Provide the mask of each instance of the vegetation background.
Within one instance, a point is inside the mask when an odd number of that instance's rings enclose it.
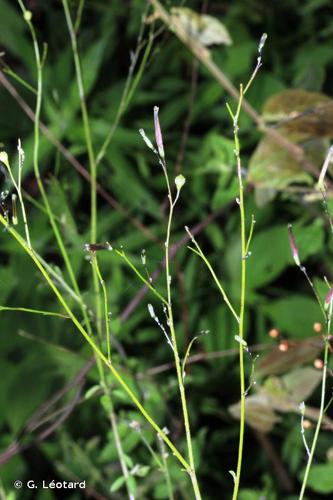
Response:
[[[192,228],[201,223],[197,237],[236,304],[239,296],[239,256],[240,240],[232,124],[224,103],[233,101],[226,91],[159,20],[152,20],[152,11],[144,0],[86,0],[78,34],[94,147],[97,152],[114,125],[112,140],[98,168],[98,183],[112,198],[98,196],[98,240],[123,248],[143,271],[142,252],[150,275],[162,262],[166,223],[166,192],[162,172],[137,131],[142,127],[153,138],[153,107],[158,104],[170,177],[182,173],[186,178],[174,219],[172,243],[183,241],[185,224]],[[240,500],[295,499],[306,462],[299,412],[286,405],[285,381],[295,378],[294,369],[306,362],[309,368],[319,355],[318,341],[302,342],[315,336],[312,325],[320,320],[320,310],[302,273],[293,264],[288,241],[287,224],[292,221],[302,257],[322,296],[326,290],[317,277],[332,277],[332,244],[320,200],[309,201],[311,179],[294,177],[301,167],[288,167],[288,156],[279,163],[287,180],[268,202],[259,206],[255,171],[247,184],[246,204],[248,217],[255,213],[256,223],[252,246],[247,293],[246,334],[248,345],[259,346],[258,370],[253,373],[258,386],[274,387],[275,404],[257,407],[246,433]],[[6,498],[58,498],[54,490],[14,491],[14,480],[87,480],[89,498],[110,498],[110,487],[120,475],[114,440],[100,393],[86,392],[99,381],[95,367],[86,368],[91,352],[67,320],[2,310],[0,314],[0,454],[1,494]],[[173,260],[174,305],[178,339],[183,353],[194,336],[205,330],[192,347],[193,362],[187,368],[186,385],[200,481],[205,499],[230,498],[233,484],[229,471],[235,467],[238,442],[238,422],[228,409],[239,401],[238,348],[231,316],[202,262],[182,244]],[[210,48],[212,58],[236,86],[247,81],[256,63],[258,43],[263,32],[268,32],[262,67],[246,98],[259,113],[269,97],[291,87],[332,95],[333,63],[333,13],[331,0],[264,2],[260,0],[186,1],[186,7],[215,16],[226,25],[234,44]],[[181,448],[184,437],[176,381],[169,349],[162,334],[149,315],[147,305],[151,302],[162,317],[161,306],[146,294],[139,303],[132,301],[142,286],[127,265],[111,252],[100,253],[100,265],[107,286],[116,359],[125,374],[133,374],[133,386],[160,424],[165,425]],[[35,94],[10,74],[9,67],[34,87],[36,83],[33,47],[18,5],[13,0],[0,0],[1,70],[20,96],[0,85],[0,146],[14,157],[19,137],[25,152],[24,181],[31,237],[35,249],[53,266],[63,266],[47,218],[37,202],[41,200],[32,170],[33,125],[26,112],[28,106],[34,107]],[[25,3],[32,14],[39,41],[49,46],[45,63],[42,121],[67,150],[87,169],[87,155],[70,42],[61,2],[30,0]],[[89,184],[46,137],[41,135],[40,162],[43,178],[88,304],[93,304],[91,275],[83,245],[89,242]],[[165,483],[146,445],[159,450],[157,439],[110,377],[123,445],[134,472],[138,498],[168,498]],[[4,231],[1,236],[0,305],[61,311],[27,257]],[[333,493],[333,452],[330,420],[321,434],[307,498],[326,498]],[[251,158],[262,136],[249,116],[243,112],[240,133],[244,168],[251,172]],[[315,409],[320,403],[315,371],[300,371],[294,402],[310,397],[306,404]],[[169,456],[170,471],[177,498],[191,498],[186,477]],[[267,187],[279,187],[279,171],[265,177],[265,169],[275,151],[268,150],[259,166]],[[119,109],[133,59],[136,64],[130,81],[133,89]],[[283,360],[276,346],[282,342],[290,349]],[[129,426],[132,421],[142,422],[142,435]],[[2,169],[2,191],[12,188]],[[274,340],[267,333],[276,327],[283,337]],[[80,498],[80,492],[67,492],[64,498]],[[322,117],[313,123],[313,137],[318,138],[317,127]],[[111,498],[126,498],[122,487]],[[286,116],[293,110],[293,99],[283,111]],[[246,356],[247,372],[251,374],[251,358]],[[74,13],[81,2],[72,0],[71,5]],[[179,6],[178,2],[164,2],[165,7]],[[310,441],[313,430],[305,430]],[[277,372],[269,367],[278,362]],[[43,407],[47,413],[35,415]]]

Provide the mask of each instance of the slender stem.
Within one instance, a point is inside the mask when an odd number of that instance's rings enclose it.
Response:
[[[192,53],[197,60],[202,64],[219,84],[239,103],[240,95],[238,91],[226,75],[221,70],[214,61],[209,50],[205,47],[194,37],[189,34],[176,16],[171,16],[169,13],[158,0],[149,0],[154,7],[157,15]],[[306,159],[302,146],[293,143],[286,137],[285,137],[274,128],[268,126],[265,121],[248,102],[245,98],[242,103],[242,107],[261,131],[267,135],[284,149],[297,161],[301,161],[304,168],[313,174],[318,175],[317,168]],[[327,178],[327,184],[332,185]]]
[[[123,115],[125,112],[141,79],[150,53],[152,48],[154,39],[152,33],[149,34],[148,42],[135,78],[133,79],[133,75],[138,59],[142,46],[142,39],[146,18],[145,14],[143,17],[141,26],[137,41],[137,45],[135,51],[131,57],[131,62],[119,105],[115,119],[108,134],[96,156],[96,165],[98,166],[105,155],[108,148],[113,138],[115,132]]]
[[[119,203],[116,199],[97,182],[97,190],[100,196],[112,207],[126,218],[150,240],[154,242],[158,242],[158,238],[139,220],[131,215],[130,211]],[[51,131],[44,123],[40,121],[39,124],[41,132],[55,147],[86,182],[90,183],[90,174],[84,167],[71,153],[55,136]],[[0,83],[9,93],[14,99],[30,120],[34,121],[35,117],[33,111],[27,103],[17,91],[15,87],[11,83],[5,76],[3,72],[0,69]]]
[[[112,406],[109,416],[113,432],[115,442],[121,468],[124,476],[127,490],[127,493],[130,500],[135,500],[135,496],[131,492],[130,484],[129,480],[130,476],[126,463],[124,456],[124,453],[119,433],[118,429],[117,418]],[[111,394],[109,400],[111,403]]]
[[[77,9],[76,19],[75,20],[75,33],[77,33],[80,27],[82,16],[83,11],[85,2],[85,0],[79,0],[79,5]]]
[[[167,445],[178,460],[189,474],[191,474],[191,466],[185,459],[163,431],[156,423],[137,398],[134,393],[122,377],[120,373],[112,363],[109,363],[107,358],[74,314],[59,290],[54,283],[46,268],[43,266],[38,257],[33,250],[29,248],[26,242],[15,229],[9,226],[8,222],[0,213],[0,222],[30,257],[43,276],[44,278],[73,323],[90,346],[95,354],[108,368],[134,404]]]
[[[165,451],[165,447],[163,441],[160,441],[161,451],[161,455],[163,463],[163,469],[166,481],[167,488],[168,492],[169,500],[174,500],[173,490],[172,485],[172,483],[168,466],[167,458],[168,459],[167,455]]]
[[[245,302],[246,280],[246,243],[245,220],[244,198],[241,168],[239,153],[238,151],[237,160],[237,167],[239,183],[239,202],[241,225],[241,291],[240,302],[239,325],[239,336],[241,341],[244,339],[244,324]],[[239,439],[238,456],[236,474],[233,495],[233,500],[237,499],[240,481],[242,462],[245,425],[245,399],[246,395],[245,388],[244,357],[244,348],[241,342],[239,344],[239,359],[240,381],[240,418]]]
[[[107,352],[108,361],[111,362],[111,353],[110,332],[109,321],[108,302],[107,291],[104,280],[101,274],[96,254],[96,252],[91,252],[92,264],[94,267],[102,288],[104,300],[104,314],[106,334]]]
[[[110,422],[118,456],[121,468],[125,479],[125,483],[129,500],[135,500],[135,498],[131,491],[129,479],[130,475],[127,467],[122,446],[121,439],[119,434],[116,414],[115,414],[110,390],[107,383],[105,375],[105,368],[102,363],[101,359],[97,356],[95,356],[101,385],[103,389],[104,394],[107,398],[109,407],[107,412]],[[95,270],[102,288],[104,297],[104,320],[106,327],[106,333],[107,353],[108,363],[111,364],[111,349],[110,336],[109,321],[108,304],[107,291],[104,280],[101,274],[96,253],[97,252],[91,252],[92,265],[95,266]]]
[[[70,317],[68,316],[63,314],[50,311],[40,310],[22,307],[18,307],[0,306],[0,311],[15,311],[31,313],[41,315],[58,317],[67,319]]]
[[[24,226],[25,230],[26,238],[28,245],[31,249],[31,245],[29,229],[26,213],[25,206],[22,194],[21,183],[21,175],[22,165],[21,161],[22,161],[21,157],[19,156],[19,160],[18,177],[18,181],[15,180],[9,161],[6,164],[7,169],[16,191],[19,199],[19,201],[21,208]],[[21,153],[19,149],[19,154],[20,156]]]
[[[239,190],[239,196],[237,200],[240,212],[240,221],[241,229],[240,233],[241,239],[241,282],[240,301],[239,324],[239,365],[240,387],[240,414],[239,437],[238,453],[236,473],[234,477],[234,487],[232,500],[236,500],[238,496],[242,466],[245,428],[245,400],[247,392],[245,385],[244,358],[244,344],[246,345],[244,337],[245,331],[244,327],[245,313],[246,291],[247,260],[250,243],[252,238],[255,221],[253,215],[248,240],[246,237],[246,224],[243,179],[240,152],[239,127],[239,117],[242,109],[244,96],[252,83],[261,65],[261,54],[262,46],[259,45],[258,53],[257,64],[245,88],[241,83],[240,87],[238,104],[234,115],[229,105],[227,107],[233,121],[234,135],[234,152],[236,159]]]
[[[124,456],[124,453],[118,428],[117,418],[114,409],[110,390],[107,384],[106,380],[104,367],[100,358],[96,357],[96,362],[100,380],[101,384],[104,394],[107,398],[109,407],[108,414],[114,438],[119,461],[125,480],[125,483],[129,500],[135,500],[135,498],[131,491],[129,480],[130,475],[128,470]]]
[[[324,363],[322,375],[321,396],[319,414],[310,452],[307,463],[299,497],[299,500],[303,500],[307,484],[308,479],[314,456],[317,444],[318,438],[324,415],[325,411],[325,406],[326,386],[328,366],[329,346],[330,348],[329,342],[331,325],[332,309],[333,302],[331,302],[330,307],[327,324],[327,333],[325,338],[324,359]]]
[[[221,283],[209,261],[203,252],[201,248],[197,242],[187,226],[185,228],[195,246],[196,246],[196,250],[191,247],[187,247],[195,253],[200,256],[206,265],[210,272],[223,298],[234,317],[239,324],[239,318],[228,297]]]
[[[170,243],[171,227],[173,216],[174,207],[179,195],[179,190],[174,200],[173,199],[165,161],[160,159],[166,181],[168,193],[169,205],[170,206],[167,227],[167,231],[165,245],[165,261],[166,275],[167,297],[167,313],[172,342],[178,383],[180,394],[185,430],[190,468],[190,475],[196,500],[201,500],[201,495],[196,475],[194,459],[190,426],[187,404],[184,383],[178,350],[177,341],[174,324],[171,295],[171,279],[170,270],[169,247]]]
[[[134,272],[138,277],[153,293],[161,302],[167,306],[168,302],[167,301],[152,285],[142,274],[132,262],[128,257],[123,250],[119,251],[120,250],[115,250],[115,253],[124,259],[124,260]]]
[[[34,145],[33,162],[35,175],[37,182],[50,223],[63,259],[75,293],[79,300],[79,303],[86,327],[91,335],[92,333],[89,319],[74,272],[69,257],[56,221],[56,218],[51,206],[40,175],[39,164],[39,140],[40,118],[42,99],[43,80],[42,63],[39,47],[35,31],[27,12],[22,0],[18,0],[26,21],[30,30],[33,42],[37,72],[37,90],[36,107],[34,117]],[[19,167],[19,188],[21,183],[21,172]],[[29,247],[31,248],[29,239]]]
[[[96,243],[97,229],[97,171],[95,155],[94,153],[89,118],[86,102],[83,82],[83,78],[81,64],[78,50],[76,34],[73,24],[68,4],[68,0],[62,0],[64,10],[68,29],[70,35],[78,88],[80,101],[81,112],[83,123],[85,139],[88,154],[90,171],[90,209],[91,213],[90,222],[90,243]],[[93,284],[96,303],[97,331],[101,334],[101,324],[102,306],[100,298],[99,281],[95,270],[93,266]]]
[[[78,86],[81,110],[88,155],[90,168],[91,184],[91,243],[95,243],[96,241],[97,214],[96,199],[96,163],[93,149],[91,132],[89,119],[85,96],[82,72],[80,59],[78,51],[76,35],[71,16],[68,4],[68,0],[62,0],[64,10],[69,33],[71,40],[76,76]]]
[[[234,477],[234,481],[233,500],[237,499],[239,490],[242,465],[245,427],[245,400],[246,396],[244,364],[244,320],[245,310],[246,288],[246,267],[248,247],[246,236],[245,209],[244,200],[244,193],[240,152],[240,144],[238,132],[240,128],[238,124],[244,93],[242,84],[240,86],[240,96],[235,115],[232,113],[231,108],[227,106],[229,112],[233,120],[234,130],[234,141],[235,147],[234,151],[237,165],[237,173],[239,189],[239,197],[237,200],[240,212],[241,234],[241,284],[240,301],[239,324],[239,359],[240,381],[240,417],[239,436],[238,455],[236,473]],[[249,241],[252,237],[252,228],[250,229]],[[249,85],[247,85],[246,90],[248,89]],[[249,80],[252,82],[253,78]]]

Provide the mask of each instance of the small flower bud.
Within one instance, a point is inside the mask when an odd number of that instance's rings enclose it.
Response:
[[[145,133],[144,129],[140,128],[142,129],[139,129],[139,132],[148,148],[152,150],[153,152],[157,152],[156,151],[152,143]]]
[[[28,10],[26,10],[23,15],[24,20],[28,22],[31,21],[32,17],[32,12]]]
[[[305,404],[303,400],[299,405],[299,408],[302,415],[304,415],[305,411]]]
[[[9,170],[9,166],[8,155],[5,151],[1,151],[0,154],[0,160]]]
[[[159,109],[156,105],[154,108],[154,116],[155,136],[156,143],[158,150],[158,152],[161,158],[164,158],[164,150],[162,136],[158,114]]]
[[[333,297],[333,287],[332,287],[327,294],[325,299],[325,303],[324,305],[326,310],[330,307]]]
[[[294,236],[292,230],[292,225],[290,224],[288,224],[288,229],[289,239],[292,255],[296,265],[300,267],[301,263],[300,262],[297,245],[296,244]]]
[[[267,33],[263,33],[263,35],[261,37],[258,48],[258,53],[261,54],[263,48],[266,42],[267,38]]]
[[[179,192],[184,185],[186,181],[185,177],[182,175],[178,175],[175,179],[175,184],[177,188],[177,192],[178,190]]]

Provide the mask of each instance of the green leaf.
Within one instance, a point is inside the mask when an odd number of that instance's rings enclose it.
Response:
[[[324,494],[333,493],[333,462],[327,462],[329,463],[318,465],[312,465],[309,475],[308,480],[308,486],[314,491],[318,493]],[[304,470],[300,475],[300,480],[302,480],[304,476]]]
[[[262,310],[270,319],[273,324],[282,331],[287,334],[292,338],[304,338],[309,336],[312,332],[312,325],[316,322],[321,320],[321,312],[318,304],[314,297],[313,299],[303,295],[290,294],[289,296],[281,299],[274,300],[269,303],[262,306]]]
[[[150,470],[150,466],[141,465],[137,465],[137,466],[135,470],[135,475],[142,478],[146,476]],[[133,473],[134,475],[134,472]]]
[[[101,386],[99,385],[95,385],[91,387],[86,391],[84,398],[85,397],[86,400],[90,399],[93,396],[101,389]]]
[[[125,478],[124,476],[120,476],[113,482],[110,488],[110,491],[113,492],[118,491],[125,483]]]

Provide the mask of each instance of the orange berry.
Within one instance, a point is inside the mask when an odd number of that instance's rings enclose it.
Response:
[[[313,330],[317,333],[321,333],[322,329],[322,324],[319,322],[315,322],[313,325]]]
[[[323,369],[324,365],[324,364],[323,360],[322,360],[318,358],[314,360],[314,367],[317,369],[321,369],[319,370]]]
[[[268,333],[271,338],[278,338],[280,334],[279,330],[276,328],[272,328]]]
[[[303,421],[303,425],[304,429],[308,429],[312,427],[312,425],[311,421],[310,421],[306,419]]]
[[[283,340],[280,342],[278,347],[281,352],[285,352],[288,351],[289,347],[289,344],[287,340]]]

